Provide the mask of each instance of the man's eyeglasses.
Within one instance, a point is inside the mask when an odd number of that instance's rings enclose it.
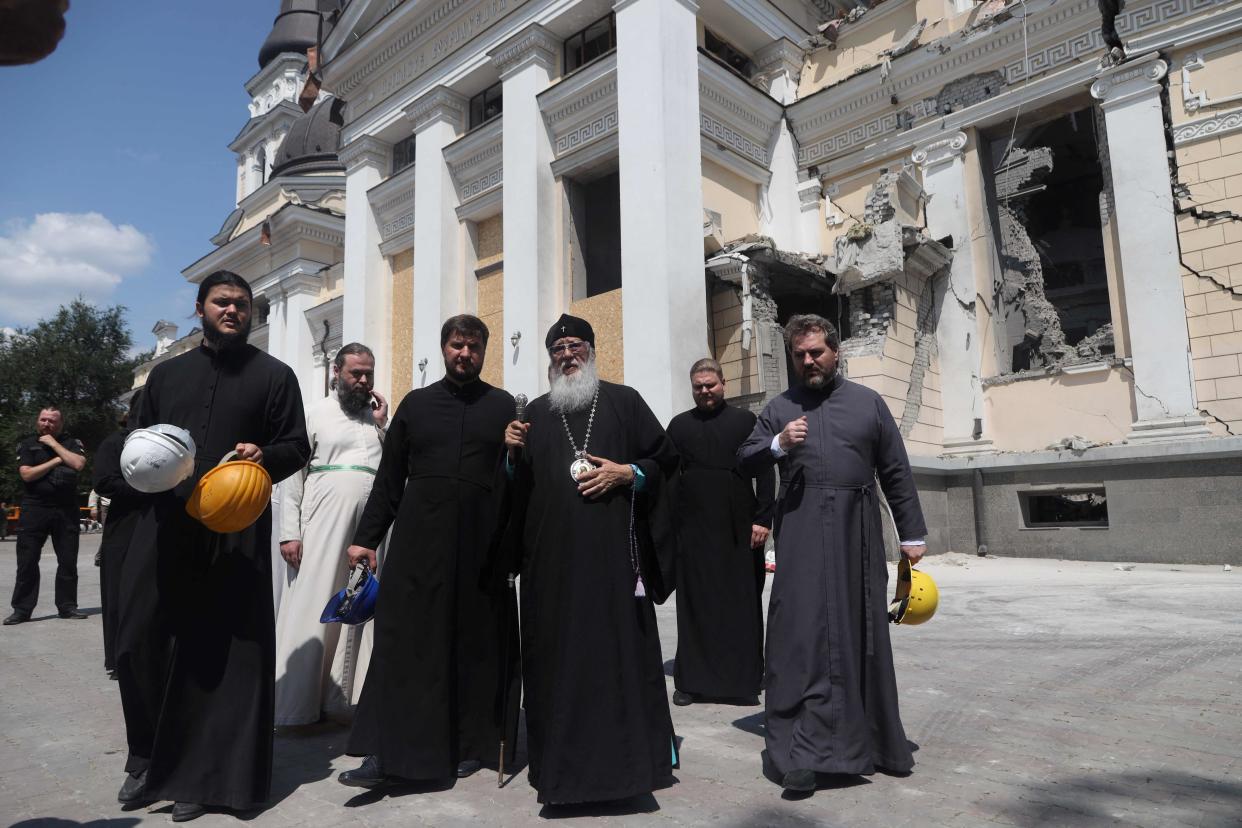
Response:
[[[578,342],[564,343],[551,346],[548,350],[549,354],[554,357],[562,353],[569,353],[580,354],[586,351],[589,344],[585,341],[576,341]]]

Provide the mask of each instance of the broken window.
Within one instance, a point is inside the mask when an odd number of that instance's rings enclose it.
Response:
[[[1015,130],[1010,123],[985,136],[992,170],[990,201],[1000,257],[1000,273],[995,292],[998,316],[1004,325],[1002,358],[1009,357],[1008,373],[1097,360],[1113,353],[1112,323],[1099,196],[1105,185],[1093,110],[1087,106]]]
[[[574,299],[587,298],[622,287],[619,181],[618,172],[612,172],[586,181],[565,179],[565,190],[568,206],[570,256]]]
[[[1088,489],[1070,490],[1051,492],[1019,492],[1019,498],[1025,528],[1078,527],[1105,527],[1109,526],[1106,491],[1102,486]]]

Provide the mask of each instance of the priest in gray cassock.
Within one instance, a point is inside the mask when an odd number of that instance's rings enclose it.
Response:
[[[312,452],[307,466],[282,483],[279,536],[281,554],[292,576],[280,602],[276,625],[277,657],[275,695],[275,725],[295,726],[315,723],[325,716],[344,722],[350,718],[365,678],[373,644],[373,625],[322,624],[319,619],[328,599],[347,584],[351,569],[346,553],[367,502],[382,454],[388,404],[374,388],[375,358],[370,348],[354,341],[339,349],[333,363],[334,392],[306,408],[306,428]]]
[[[673,537],[665,509],[667,483],[678,466],[675,449],[642,397],[633,388],[597,379],[593,330],[586,320],[563,314],[546,336],[552,389],[527,407],[528,422],[512,421],[504,431],[515,492],[507,543],[520,559],[522,650],[530,781],[542,804],[560,804],[625,799],[672,785],[673,738],[654,603],[667,598],[666,575]]]
[[[900,718],[887,615],[887,572],[876,481],[890,504],[904,555],[916,563],[925,550],[925,524],[902,438],[885,402],[876,392],[845,379],[837,370],[839,336],[829,320],[810,314],[791,317],[784,334],[799,383],[769,403],[737,453],[744,470],[753,473],[778,462],[780,474],[775,536],[778,565],[770,598],[766,649],[765,774],[779,776],[786,791],[813,792],[817,773],[845,774],[908,773],[915,763]]]

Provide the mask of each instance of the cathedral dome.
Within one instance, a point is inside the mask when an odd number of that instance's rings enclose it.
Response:
[[[320,0],[281,0],[280,11],[274,21],[273,28],[262,45],[258,57],[260,68],[266,67],[275,57],[284,52],[293,52],[304,55],[309,47],[317,45],[320,19]]]
[[[294,121],[277,151],[272,170],[272,175],[302,174],[312,172],[336,172],[344,169],[337,156],[340,144],[340,133],[343,122],[344,101],[333,97],[328,97],[316,104],[307,112]]]

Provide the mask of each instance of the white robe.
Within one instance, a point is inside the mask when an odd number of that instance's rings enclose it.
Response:
[[[301,568],[286,567],[292,579],[281,597],[276,626],[277,646],[275,724],[284,726],[314,723],[325,713],[338,720],[348,718],[360,694],[372,650],[372,625],[321,624],[319,618],[329,598],[345,585],[350,572],[346,553],[372,487],[374,473],[350,467],[377,470],[382,452],[381,434],[368,412],[355,419],[345,414],[335,393],[307,407],[305,424],[312,451],[308,466],[282,483],[279,540],[302,540]]]

